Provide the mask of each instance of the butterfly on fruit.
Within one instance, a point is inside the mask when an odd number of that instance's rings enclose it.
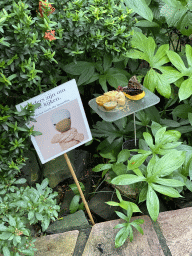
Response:
[[[145,95],[145,92],[143,90],[141,85],[138,81],[136,77],[137,76],[133,76],[129,81],[127,86],[126,87],[118,86],[117,90],[120,91],[122,91],[126,97],[132,100],[138,100],[142,99]]]

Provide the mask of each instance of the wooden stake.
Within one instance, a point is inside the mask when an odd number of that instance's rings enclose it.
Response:
[[[94,221],[92,216],[88,205],[85,198],[79,183],[75,173],[72,166],[69,158],[67,154],[68,153],[64,153],[64,156],[66,160],[68,166],[72,175],[76,185],[81,196],[83,202],[85,206],[87,212],[91,221],[92,225],[95,225]]]

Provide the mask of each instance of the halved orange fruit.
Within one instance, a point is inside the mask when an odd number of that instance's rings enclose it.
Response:
[[[106,95],[102,95],[96,98],[96,102],[99,106],[103,106],[104,103],[105,105],[105,103],[110,101],[110,97]]]
[[[145,95],[145,94],[144,90],[142,93],[135,95],[130,95],[124,92],[123,92],[125,96],[129,99],[134,100],[138,100],[142,99]]]

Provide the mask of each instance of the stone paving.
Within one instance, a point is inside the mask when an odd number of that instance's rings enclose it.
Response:
[[[115,248],[114,243],[115,236],[118,230],[113,227],[123,220],[114,220],[96,224],[92,228],[90,233],[90,228],[86,233],[86,229],[80,231],[76,230],[42,237],[37,239],[35,245],[38,250],[34,256],[66,256],[70,255],[77,256],[165,256],[192,256],[192,207],[191,207],[178,210],[165,212],[160,213],[157,222],[153,222],[148,216],[133,217],[132,220],[139,218],[141,218],[145,221],[142,227],[144,231],[144,235],[142,235],[134,229],[134,238],[132,243],[127,240],[123,246],[117,249]]]

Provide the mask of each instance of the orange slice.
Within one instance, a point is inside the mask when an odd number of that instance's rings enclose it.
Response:
[[[96,102],[99,106],[103,106],[104,103],[105,105],[105,103],[110,101],[110,100],[109,96],[105,95],[102,95],[96,98]]]
[[[132,96],[128,94],[127,94],[124,92],[123,92],[125,96],[129,99],[134,100],[138,100],[142,99],[145,95],[145,94],[144,90],[143,92],[137,95]]]

